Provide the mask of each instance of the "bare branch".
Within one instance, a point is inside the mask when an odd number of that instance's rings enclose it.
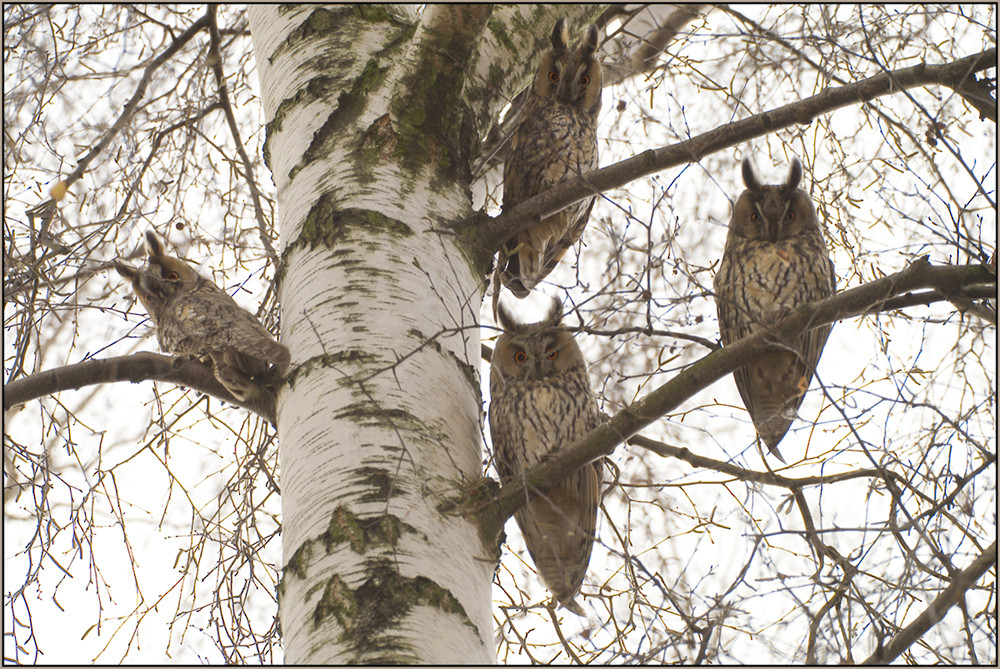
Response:
[[[108,146],[111,141],[129,121],[136,110],[146,91],[156,70],[172,57],[201,30],[209,24],[212,13],[212,9],[208,13],[193,24],[176,38],[166,50],[151,61],[146,68],[133,96],[126,104],[122,113],[111,128],[100,140],[79,162],[76,168],[63,180],[64,188],[68,189],[81,177],[92,161]]]
[[[986,51],[942,65],[920,65],[881,74],[844,86],[827,89],[816,95],[715,129],[679,143],[657,149],[651,149],[618,163],[576,177],[522,203],[472,230],[471,235],[478,246],[497,251],[506,240],[577,201],[624,185],[638,178],[689,162],[696,162],[705,156],[795,124],[808,124],[817,117],[843,107],[868,101],[878,97],[914,87],[935,84],[957,88],[966,84],[972,74],[996,66],[997,49]],[[482,221],[477,215],[472,222]]]
[[[214,73],[219,91],[219,101],[222,107],[238,153],[243,164],[245,178],[249,188],[262,243],[277,273],[280,268],[280,261],[271,242],[271,233],[268,229],[252,165],[240,139],[240,134],[225,83],[220,45],[221,40],[217,20],[217,5],[210,5],[208,15],[209,19],[208,24],[210,35],[210,50],[208,62]]]
[[[806,330],[877,310],[892,298],[915,290],[933,288],[944,296],[966,287],[981,285],[996,285],[996,278],[986,266],[933,266],[925,259],[918,259],[901,271],[802,307],[780,321],[771,331],[759,330],[731,345],[710,353],[614,416],[611,421],[600,426],[569,446],[554,453],[551,458],[505,485],[481,513],[485,536],[499,532],[505,520],[525,503],[527,496],[542,493],[586,464],[613,452],[617,445],[679,406],[684,401],[771,347],[774,340],[790,341]]]
[[[863,662],[867,665],[883,665],[891,662],[922,637],[929,629],[942,620],[950,609],[964,598],[964,594],[990,569],[995,567],[997,556],[997,546],[995,541],[965,569],[955,574],[948,585],[919,616]]]
[[[612,19],[626,15],[621,26],[615,33],[607,36],[607,41],[621,43],[620,35],[632,36],[636,41],[628,46],[629,53],[622,53],[609,64],[605,64],[605,87],[619,83],[625,80],[651,71],[661,66],[661,57],[680,32],[696,18],[712,8],[710,4],[639,5],[640,9],[632,11],[632,6],[619,5],[610,7],[596,22],[603,31]],[[612,52],[607,42],[602,49],[607,52]]]
[[[169,381],[215,397],[226,402],[249,409],[274,423],[275,419],[275,397],[273,392],[265,388],[264,397],[244,402],[234,397],[216,379],[211,367],[193,358],[174,357],[144,351],[133,355],[91,360],[48,370],[20,378],[5,385],[3,391],[3,411],[41,397],[65,390],[72,390],[102,383],[126,381],[136,383],[147,380]]]

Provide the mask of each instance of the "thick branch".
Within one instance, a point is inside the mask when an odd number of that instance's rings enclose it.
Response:
[[[587,463],[612,453],[620,443],[676,408],[687,399],[738,368],[772,346],[774,340],[791,341],[806,330],[862,314],[879,311],[893,298],[915,290],[935,289],[943,299],[965,288],[980,285],[991,285],[996,289],[996,277],[986,266],[933,266],[925,259],[918,259],[902,271],[802,307],[783,319],[770,331],[760,330],[719,350],[711,352],[638,401],[619,412],[611,421],[600,426],[569,446],[555,453],[543,463],[527,471],[523,477],[510,482],[480,511],[485,537],[499,532],[507,518],[526,502],[526,489],[529,495],[543,493]]]
[[[647,73],[663,66],[662,59],[669,44],[675,40],[678,34],[695,19],[713,8],[711,4],[688,4],[616,5],[609,7],[596,22],[603,33],[610,21],[616,18],[623,19],[617,31],[608,37],[602,50],[612,55],[604,62],[604,86],[608,87]],[[623,46],[624,38],[638,39],[627,46]]]
[[[237,400],[218,382],[209,366],[190,358],[179,358],[147,352],[143,352],[128,356],[92,360],[48,370],[20,378],[5,385],[3,391],[3,405],[4,411],[23,403],[64,390],[72,390],[101,383],[129,381],[135,383],[147,380],[161,380],[188,387],[232,404],[244,407],[262,416],[271,422],[275,423],[275,397],[273,392],[262,385],[263,396],[246,402]]]
[[[908,648],[920,639],[929,629],[942,620],[949,610],[964,597],[964,593],[969,589],[991,568],[995,567],[997,556],[997,546],[995,540],[970,566],[954,575],[949,584],[919,616],[891,639],[884,647],[880,648],[863,662],[867,665],[884,665],[893,661]]]
[[[575,202],[595,194],[623,186],[636,179],[672,167],[699,160],[705,156],[798,123],[807,124],[819,116],[850,105],[867,102],[878,97],[905,89],[932,84],[944,85],[959,89],[972,79],[972,74],[996,66],[997,50],[992,49],[943,65],[920,65],[881,74],[844,86],[827,89],[812,97],[726,125],[685,141],[657,149],[651,149],[613,165],[578,176],[522,203],[484,224],[476,217],[479,226],[470,232],[477,245],[496,252],[510,237]]]

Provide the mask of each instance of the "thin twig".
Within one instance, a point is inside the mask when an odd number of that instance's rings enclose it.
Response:
[[[210,46],[208,62],[214,73],[219,91],[219,96],[236,148],[244,167],[244,174],[249,188],[262,243],[275,269],[276,276],[280,268],[280,261],[273,247],[261,203],[260,193],[256,185],[253,168],[243,145],[224,79],[220,42],[220,37],[216,13],[217,5],[211,5],[209,9],[209,18]]]

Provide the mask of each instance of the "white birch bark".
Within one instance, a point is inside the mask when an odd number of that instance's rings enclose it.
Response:
[[[468,194],[452,184],[433,182],[434,170],[395,159],[400,129],[391,104],[408,92],[405,81],[420,55],[405,38],[410,26],[399,18],[374,20],[348,8],[253,6],[249,14],[268,127],[267,152],[277,188],[284,270],[280,288],[283,342],[293,351],[290,381],[278,400],[285,570],[279,590],[281,620],[287,663],[495,663],[490,602],[492,563],[472,523],[455,514],[443,514],[437,507],[481,475],[480,335],[478,326],[482,287],[460,248],[461,237],[441,233],[441,226],[471,214]]]
[[[482,474],[479,310],[486,268],[469,240],[450,228],[473,217],[469,181],[472,152],[501,109],[534,74],[535,62],[523,56],[545,45],[556,16],[600,12],[598,7],[565,9],[544,6],[430,5],[418,13],[411,6],[315,7],[252,5],[249,14],[268,130],[265,152],[277,189],[284,269],[281,276],[282,340],[291,350],[293,365],[278,402],[285,567],[279,592],[286,661],[293,663],[482,663],[495,661],[490,591],[496,546],[484,546],[473,523],[439,508]]]

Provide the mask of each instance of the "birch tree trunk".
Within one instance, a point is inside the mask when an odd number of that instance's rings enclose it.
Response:
[[[510,48],[534,49],[547,35],[504,36],[509,48],[497,49],[504,20],[488,6],[430,6],[418,17],[412,7],[339,7],[250,5],[249,16],[267,124],[265,155],[277,186],[283,269],[279,272],[283,341],[292,350],[292,367],[278,403],[285,568],[279,589],[282,630],[288,663],[495,663],[490,591],[497,547],[484,545],[472,523],[439,507],[482,475],[479,312],[490,255],[471,249],[465,238],[449,230],[473,217],[470,189],[470,154],[515,87],[525,85],[530,64]],[[553,25],[549,16],[537,22],[530,17],[551,8],[513,8],[530,25]]]

